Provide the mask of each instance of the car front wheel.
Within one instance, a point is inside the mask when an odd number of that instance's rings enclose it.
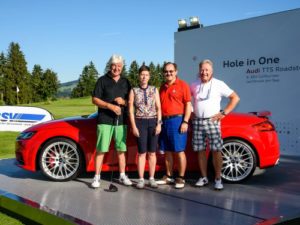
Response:
[[[64,138],[56,138],[49,141],[43,146],[39,159],[39,164],[42,172],[49,178],[56,181],[65,181],[73,179],[78,175],[81,169],[82,162],[82,158],[79,150],[77,145],[72,141],[68,139]]]
[[[224,141],[222,151],[223,163],[221,176],[225,181],[233,183],[238,183],[243,181],[252,176],[257,164],[256,156],[252,147],[243,141],[236,139],[228,139]]]

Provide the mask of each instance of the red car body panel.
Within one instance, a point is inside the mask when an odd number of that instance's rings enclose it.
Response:
[[[45,143],[53,138],[64,137],[72,140],[77,143],[82,151],[83,158],[85,159],[85,167],[86,171],[95,171],[94,162],[96,139],[96,118],[75,117],[52,121],[40,124],[26,129],[26,132],[31,131],[36,131],[35,135],[31,138],[26,140],[17,140],[16,145],[16,156],[19,166],[27,170],[36,171],[38,169],[38,159],[40,150]],[[252,126],[267,120],[267,117],[260,117],[251,114],[231,113],[222,120],[221,127],[224,140],[231,138],[239,139],[248,143],[255,151],[258,161],[258,167],[263,168],[273,166],[278,162],[280,154],[278,138],[276,131],[259,132]],[[135,138],[128,128],[126,161],[127,163],[126,171],[137,171],[137,148]],[[191,146],[191,130],[192,126],[190,123],[189,130],[189,134],[186,152],[187,156],[187,171],[198,171],[197,153],[193,152]],[[112,142],[109,153],[105,155],[102,171],[108,171],[113,169],[118,170],[118,162],[116,154],[112,160],[114,145]],[[158,153],[156,170],[165,170],[164,159],[164,155]],[[148,170],[148,166],[146,163],[146,170]]]
[[[275,165],[280,156],[280,146],[277,134],[275,130],[274,131],[258,132],[255,129],[252,125],[260,123],[265,121],[268,119],[264,118],[257,117],[254,115],[248,115],[235,113],[231,115],[226,116],[222,121],[222,135],[223,139],[234,138],[240,139],[245,141],[256,150],[256,154],[258,159],[258,165],[260,168],[264,168]]]

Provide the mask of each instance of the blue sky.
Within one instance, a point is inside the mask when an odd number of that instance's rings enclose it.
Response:
[[[177,22],[179,18],[187,19],[191,16],[198,16],[204,27],[273,13],[292,9],[300,8],[300,1],[296,0],[208,0],[188,0],[184,1],[168,0],[122,0],[107,1],[101,0],[39,0],[0,0],[0,51],[6,54],[10,42],[18,42],[27,62],[30,73],[35,64],[41,65],[43,69],[51,69],[57,73],[60,81],[65,82],[78,79],[84,66],[92,60],[98,71],[102,76],[106,64],[110,56],[115,53],[123,55],[128,69],[130,64],[134,59],[140,64],[145,61],[148,65],[152,60],[155,64],[174,60],[174,34],[177,30]]]

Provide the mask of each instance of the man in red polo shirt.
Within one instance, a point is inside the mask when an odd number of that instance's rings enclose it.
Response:
[[[160,149],[164,151],[165,153],[166,175],[161,180],[157,181],[157,184],[170,184],[174,183],[173,172],[173,158],[178,157],[178,176],[175,181],[175,188],[183,188],[185,184],[184,178],[186,167],[186,158],[185,151],[187,140],[188,123],[190,116],[192,107],[191,104],[191,95],[189,87],[187,83],[177,77],[177,64],[169,62],[164,64],[163,68],[165,79],[165,83],[161,86],[160,91],[161,106],[163,122],[160,138]]]

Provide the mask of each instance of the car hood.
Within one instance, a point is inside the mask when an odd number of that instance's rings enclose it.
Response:
[[[72,126],[75,124],[79,124],[83,123],[88,120],[95,120],[95,118],[89,118],[86,116],[76,116],[72,117],[68,117],[66,118],[49,121],[32,126],[23,131],[24,132],[42,130],[40,129],[45,129],[60,128]]]

